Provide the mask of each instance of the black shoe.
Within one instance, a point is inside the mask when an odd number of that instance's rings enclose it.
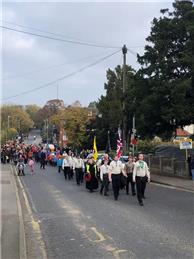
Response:
[[[143,202],[139,202],[139,205],[142,206],[143,206]]]
[[[104,196],[109,196],[109,194],[105,193]]]
[[[137,193],[132,193],[132,196],[135,196],[136,194]]]
[[[126,195],[129,195],[128,191],[127,193],[126,191]]]
[[[115,197],[114,200],[117,201],[118,199],[118,197]]]

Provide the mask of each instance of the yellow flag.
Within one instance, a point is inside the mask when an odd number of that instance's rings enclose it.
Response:
[[[98,155],[98,153],[96,143],[96,136],[94,137],[93,148],[94,152],[93,157],[96,162]]]

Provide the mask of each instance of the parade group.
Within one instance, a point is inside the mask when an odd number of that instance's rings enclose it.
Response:
[[[91,193],[99,188],[100,195],[109,196],[109,186],[111,182],[115,201],[118,200],[120,190],[125,190],[126,194],[129,195],[129,183],[131,187],[131,193],[134,197],[136,194],[140,206],[143,206],[143,199],[145,199],[145,194],[146,184],[150,182],[150,172],[147,164],[144,160],[143,154],[139,154],[138,157],[132,157],[130,154],[126,163],[121,162],[117,154],[115,154],[112,158],[106,153],[96,158],[95,158],[93,150],[83,150],[78,154],[75,155],[71,150],[67,148],[65,149],[44,147],[40,145],[29,145],[22,143],[9,142],[6,144],[1,146],[1,163],[11,163],[15,165],[19,176],[25,176],[25,167],[28,166],[32,175],[35,175],[35,164],[39,164],[41,170],[45,172],[48,165],[57,168],[57,173],[63,173],[65,180],[69,181],[75,178],[77,185],[85,184],[87,190]]]

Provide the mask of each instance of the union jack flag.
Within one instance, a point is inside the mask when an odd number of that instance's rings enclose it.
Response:
[[[120,158],[122,153],[121,149],[123,145],[122,144],[122,139],[121,138],[117,140],[117,154],[118,158]]]

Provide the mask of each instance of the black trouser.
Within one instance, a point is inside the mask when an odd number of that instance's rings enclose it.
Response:
[[[116,200],[117,200],[119,195],[120,183],[120,174],[112,174],[111,178],[112,176],[112,186],[114,194],[115,201]]]
[[[40,162],[40,170],[41,168],[45,169],[45,162],[46,161],[42,160]]]
[[[24,170],[25,169],[18,169],[18,176],[22,175],[20,174],[25,175]]]
[[[82,180],[82,171],[83,173],[82,168],[77,168],[75,169],[76,175],[76,181],[79,186],[80,184],[80,183]]]
[[[144,177],[136,176],[136,184],[137,194],[137,198],[139,202],[142,202],[142,197],[144,197],[145,190],[146,186],[146,178]]]
[[[102,193],[104,188],[104,196],[105,195],[107,195],[109,183],[108,174],[104,174],[103,177],[103,179],[101,185],[100,193]]]
[[[67,178],[67,176],[70,181],[70,167],[64,167],[64,176],[66,180]]]
[[[131,189],[133,196],[135,193],[135,183],[133,182],[133,178],[132,173],[128,173],[130,174],[127,174],[127,178],[126,191],[127,195],[129,192],[129,183],[131,183]]]
[[[61,171],[62,166],[58,166],[58,173],[62,172]]]

